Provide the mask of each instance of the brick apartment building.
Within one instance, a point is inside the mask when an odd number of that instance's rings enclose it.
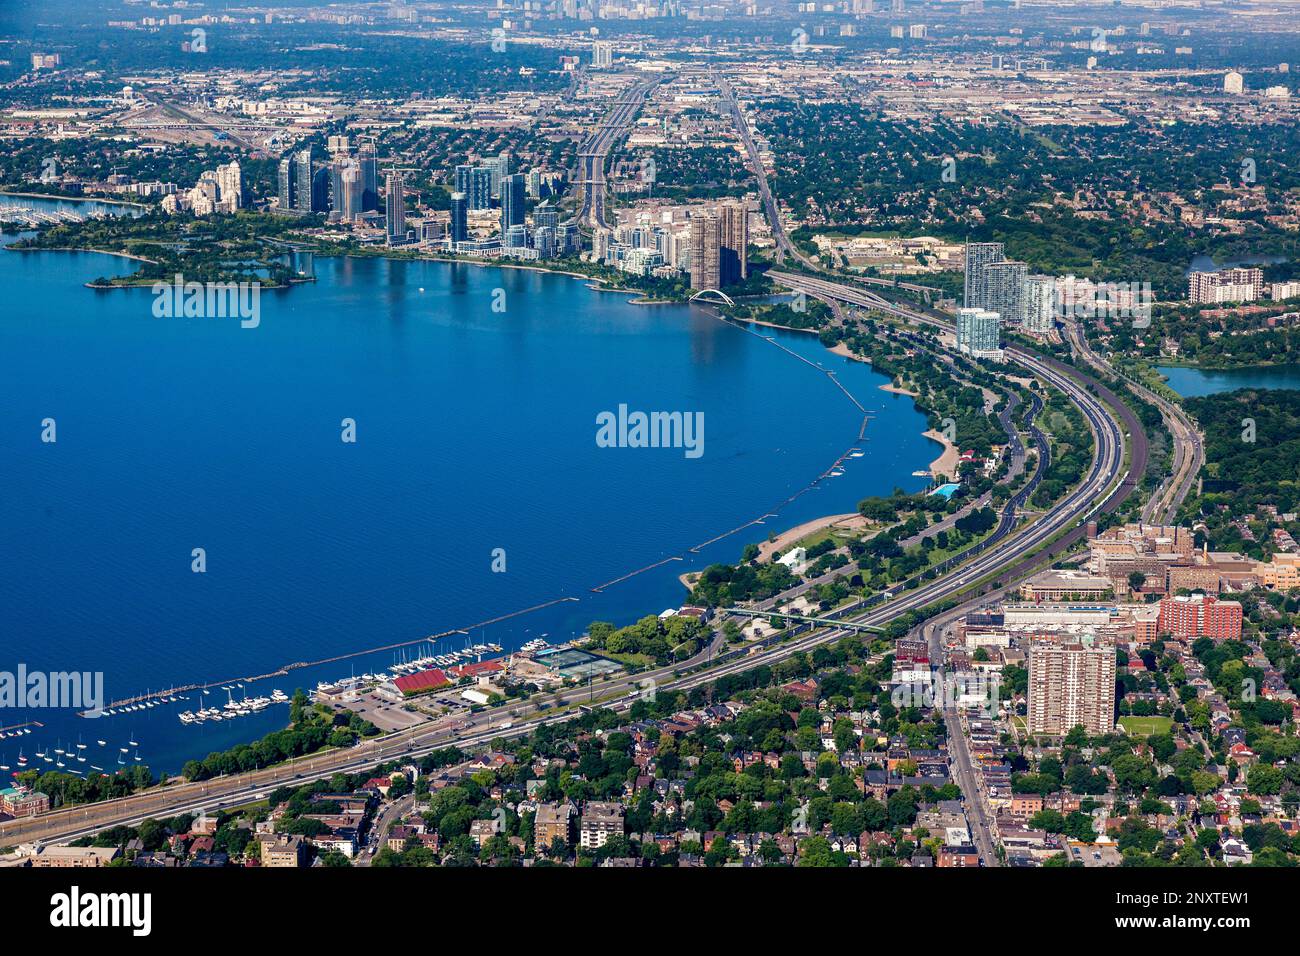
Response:
[[[1115,645],[1111,640],[1094,635],[1085,635],[1078,639],[1059,635],[1042,635],[1033,637],[1030,645],[1028,691],[1028,732],[1037,735],[1064,735],[1076,726],[1082,726],[1091,737],[1110,733],[1114,726],[1116,659]]]
[[[1160,602],[1159,623],[1160,630],[1181,639],[1204,637],[1219,639],[1240,639],[1243,616],[1241,603],[1233,601],[1223,601],[1209,595],[1194,594],[1189,596],[1166,597]]]

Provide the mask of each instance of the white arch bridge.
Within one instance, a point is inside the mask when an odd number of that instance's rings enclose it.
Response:
[[[693,302],[699,300],[711,302],[720,300],[728,306],[734,306],[735,302],[729,296],[717,289],[703,289],[690,296],[689,301]]]

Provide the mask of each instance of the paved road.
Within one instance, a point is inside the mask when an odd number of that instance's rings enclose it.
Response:
[[[972,836],[984,866],[993,867],[1001,864],[996,851],[997,839],[993,822],[994,817],[986,799],[981,778],[971,757],[965,724],[957,707],[945,697],[942,710],[947,731],[950,765],[954,780],[962,791]],[[945,674],[944,633],[957,619],[995,598],[997,594],[986,594],[926,621],[919,629],[920,635],[928,643],[931,662],[937,664],[935,675],[936,684],[942,688]]]
[[[1043,406],[1041,400],[1035,395],[1025,419],[1040,451],[1035,474],[1027,487],[1003,508],[1003,520],[1011,526],[1027,498],[1036,488],[1050,462],[1050,446],[1046,439],[1032,422]],[[852,574],[852,567],[842,566],[828,571],[754,605],[756,610],[770,610],[822,585],[833,583],[838,578]],[[923,539],[954,527],[956,522],[976,508],[983,508],[991,501],[992,493],[988,492],[959,510],[898,543],[903,550],[919,545]],[[1018,396],[1013,395],[998,417],[1009,438],[1007,447],[1013,459],[1006,480],[1013,480],[1024,468],[1025,450],[1016,431],[1011,424],[1010,417],[1019,402]],[[847,547],[831,553],[848,553]]]
[[[1081,327],[1077,322],[1067,322],[1065,326],[1067,339],[1074,351],[1093,367],[1101,371],[1124,378],[1128,389],[1158,408],[1174,442],[1173,454],[1174,464],[1172,475],[1168,476],[1144,506],[1141,519],[1146,523],[1167,524],[1172,522],[1179,508],[1188,495],[1204,463],[1203,438],[1182,407],[1169,401],[1140,383],[1123,376],[1091,348]]]
[[[737,131],[744,145],[757,181],[761,200],[776,243],[775,263],[782,266],[787,254],[808,268],[819,270],[820,266],[795,248],[788,238],[769,184],[767,174],[751,131],[741,111],[730,84],[720,75],[715,74],[714,78],[725,106],[731,113]]]
[[[372,824],[367,845],[360,849],[354,865],[365,867],[370,865],[373,859],[373,854],[367,851],[374,846],[376,854],[385,844],[389,829],[415,806],[416,794],[408,795],[382,807]]]
[[[605,210],[606,194],[605,168],[608,155],[614,145],[628,129],[650,92],[656,85],[654,81],[639,81],[622,96],[596,129],[579,147],[579,182],[583,189],[583,201],[577,216],[578,221],[594,228],[606,228]]]
[[[718,88],[723,105],[731,115],[735,128],[743,143],[759,188],[760,198],[776,244],[775,263],[779,266],[784,264],[787,255],[809,269],[822,272],[820,264],[797,249],[790,240],[780,216],[776,201],[770,187],[769,180],[751,129],[741,109],[730,84],[722,75],[715,73],[711,75]],[[942,290],[913,283],[862,276],[858,282],[918,292],[927,297]]]
[[[980,778],[973,768],[965,729],[956,708],[949,704],[944,709],[953,773],[964,794],[976,847],[985,866],[997,866],[996,840]],[[1154,495],[1143,515],[1160,514],[1165,521],[1177,510],[1203,460],[1200,438],[1180,410],[1141,386],[1129,386],[1160,407],[1175,436],[1176,473],[1165,487],[1172,495],[1161,504]],[[761,197],[777,244],[776,263],[780,267],[787,252],[807,268],[821,273],[820,265],[795,250],[786,234],[753,138],[729,86],[720,80],[719,85],[747,150],[759,184]],[[909,320],[949,328],[948,323],[932,313],[925,315],[901,308],[873,293],[844,294],[843,287],[802,276],[783,275],[773,270],[768,277],[837,303],[847,301],[869,308],[879,309]],[[1120,486],[1118,499],[1107,502],[1102,509],[1111,511],[1134,490],[1146,467],[1148,450],[1146,436],[1135,414],[1105,388],[1098,392],[1123,423],[1132,443],[1129,477]],[[939,663],[937,678],[942,682],[944,671],[940,636],[943,625],[967,612],[967,604],[925,624],[922,631],[932,645],[931,659]],[[1061,553],[1081,536],[1084,528],[1078,526],[1048,550]],[[1078,336],[1084,345],[1075,347],[1094,367],[1110,372],[1110,367],[1090,357],[1083,336]],[[1050,445],[1035,427],[1034,438],[1041,455],[1049,454]],[[971,605],[988,601],[992,595],[984,595]],[[1021,565],[1033,565],[1033,558]]]

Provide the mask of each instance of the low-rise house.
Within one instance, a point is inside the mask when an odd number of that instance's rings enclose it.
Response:
[[[405,847],[407,841],[417,836],[415,828],[408,825],[395,825],[389,829],[387,840],[387,847],[396,852],[401,852]]]
[[[498,832],[496,820],[472,820],[468,834],[480,848]],[[549,846],[549,843],[539,845]]]

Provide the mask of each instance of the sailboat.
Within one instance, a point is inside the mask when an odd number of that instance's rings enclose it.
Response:
[[[21,748],[17,759],[17,763],[19,767],[25,767],[27,764],[27,759],[24,754]]]
[[[142,759],[138,752],[138,747],[132,759],[137,762],[141,761]]]
[[[6,763],[0,762],[0,771],[6,771],[10,770],[10,766]],[[0,756],[0,761],[7,760],[8,757]]]
[[[62,768],[66,766],[66,765],[61,756],[55,762],[56,767]],[[60,742],[60,746],[56,747],[55,752],[58,756],[64,754],[65,752],[62,748]]]
[[[82,741],[82,738],[79,734],[79,739],[77,745],[77,750],[85,750],[87,745]]]
[[[98,746],[102,747],[106,745],[106,741],[101,739],[97,739],[96,742]]]
[[[134,738],[134,734],[132,730],[131,738],[129,740],[129,745],[133,747],[138,746],[137,742]]]

